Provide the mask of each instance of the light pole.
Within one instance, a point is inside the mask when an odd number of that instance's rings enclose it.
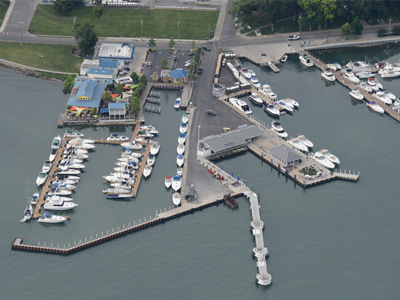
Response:
[[[141,40],[143,40],[143,20],[141,20]]]
[[[179,30],[180,32],[180,19],[177,24],[178,30],[178,43],[180,39],[180,37],[179,39],[180,34]]]
[[[198,125],[198,143],[200,139],[200,133],[201,125]]]
[[[22,48],[22,34],[23,26],[25,22],[19,22],[19,24],[21,25],[20,40],[20,44]]]
[[[301,14],[299,17],[299,36],[301,33]]]
[[[390,17],[389,22],[389,34],[391,31],[391,23],[393,19]]]

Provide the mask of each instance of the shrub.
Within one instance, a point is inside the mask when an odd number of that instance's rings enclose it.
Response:
[[[389,32],[385,29],[383,28],[379,29],[378,28],[377,35],[380,36],[385,35]]]
[[[400,35],[400,26],[394,26],[392,30],[392,33],[395,35]]]

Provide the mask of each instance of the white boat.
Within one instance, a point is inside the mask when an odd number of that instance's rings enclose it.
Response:
[[[124,166],[112,168],[115,173],[122,173],[126,172],[133,173],[139,168],[137,164],[134,162],[132,162],[131,164]]]
[[[143,176],[146,178],[151,175],[152,171],[152,166],[146,164],[143,170]]]
[[[139,158],[138,158],[135,156],[127,156],[119,158],[116,160],[118,161],[117,165],[121,166],[125,164],[120,164],[118,163],[123,163],[127,164],[127,162],[132,161],[133,161],[137,163],[139,162]]]
[[[68,149],[72,148],[75,149],[82,149],[87,150],[94,149],[95,147],[95,145],[88,143],[84,143],[76,141],[70,141],[69,140],[67,148]],[[68,146],[72,146],[71,147],[68,147]]]
[[[131,183],[131,181],[121,181],[123,182],[119,182],[111,183],[108,188],[121,188],[126,189],[128,190],[132,188]]]
[[[383,91],[379,91],[373,94],[377,99],[378,99],[384,103],[388,105],[391,105],[392,104],[392,100],[387,97]]]
[[[174,175],[172,179],[172,189],[176,192],[181,189],[182,180],[180,175]]]
[[[297,139],[293,139],[287,142],[299,150],[304,152],[308,152],[308,147],[306,146],[301,142]]]
[[[33,205],[36,205],[39,199],[39,193],[34,193],[32,196],[30,201],[32,202],[29,202]]]
[[[308,139],[303,135],[299,135],[297,138],[297,140],[298,140],[306,146],[306,147],[311,148],[315,145]]]
[[[259,82],[257,78],[252,78],[251,77],[250,82],[256,89],[260,89],[261,88],[261,84]]]
[[[322,154],[318,152],[315,153],[315,154],[310,157],[315,160],[315,161],[319,163],[323,166],[329,169],[335,168],[335,164],[328,159]]]
[[[369,93],[372,93],[373,91],[371,86],[366,82],[361,82],[359,86],[362,89]]]
[[[391,109],[395,110],[399,110],[400,108],[400,99],[396,99],[396,100],[392,102]]]
[[[177,157],[176,161],[178,166],[181,167],[184,163],[184,156],[182,154],[178,154]]]
[[[150,149],[150,153],[154,155],[158,154],[160,149],[160,144],[158,142],[154,141],[151,146]]]
[[[252,93],[251,97],[250,95],[248,99],[253,103],[256,105],[261,105],[263,104],[263,100],[259,97],[257,93]]]
[[[132,142],[131,144],[131,142],[123,143],[121,145],[123,148],[131,150],[140,150],[144,147],[141,144],[136,141]]]
[[[69,191],[76,189],[76,186],[72,184],[63,183],[57,182],[52,182],[51,187],[53,188],[65,190],[71,190]]]
[[[181,123],[180,126],[179,131],[180,129],[180,133],[186,133],[188,129],[188,127],[187,123]]]
[[[143,144],[143,143],[147,144],[151,144],[153,141],[151,137],[139,137],[137,138],[136,138],[134,142],[136,143],[140,143]]]
[[[65,162],[69,162],[75,164],[81,164],[83,163],[83,159],[79,159],[74,157],[69,156],[65,156],[64,156],[62,161],[61,159],[61,163]]]
[[[112,175],[113,173],[109,174],[111,175],[103,176],[103,178],[107,181],[111,183],[116,183],[123,182],[127,181],[133,184],[135,181],[135,175],[133,174],[129,174],[117,173],[117,175]]]
[[[184,123],[188,123],[190,119],[190,114],[188,113],[184,113],[181,119],[182,122]]]
[[[368,83],[374,91],[378,91],[379,89],[383,89],[383,85],[376,79],[374,78],[369,78],[367,82],[368,82]]]
[[[154,137],[154,135],[145,131],[139,131],[138,133],[138,137],[146,138],[150,139]]]
[[[24,215],[22,219],[19,221],[22,223],[28,220],[30,220],[33,214],[33,208],[30,202],[29,202],[27,206],[24,211]]]
[[[356,76],[361,79],[366,79],[372,77],[376,76],[375,75],[374,73],[367,71],[361,71],[363,72],[359,72],[355,73]]]
[[[38,222],[43,223],[52,223],[50,224],[62,223],[66,221],[67,219],[66,217],[53,215],[49,213],[44,213],[38,220]]]
[[[264,105],[263,110],[269,114],[273,116],[278,116],[280,115],[280,111],[277,109],[276,109],[274,105]]]
[[[347,66],[345,67],[350,68],[359,68],[357,69],[364,68],[370,68],[370,65],[365,62],[361,61],[351,61],[345,65]]]
[[[140,153],[132,152],[129,148],[125,148],[125,149],[121,154],[121,158],[132,157],[141,158],[142,156],[142,154]]]
[[[125,136],[121,136],[115,133],[112,133],[110,137],[107,137],[107,141],[129,141],[129,138]]]
[[[60,136],[57,136],[53,139],[51,147],[53,149],[59,149],[61,145],[61,138]]]
[[[285,98],[285,100],[284,98],[285,102],[290,103],[295,107],[299,107],[299,103],[295,100],[290,98]]]
[[[144,125],[140,126],[140,128],[141,132],[142,130],[146,132],[154,135],[158,135],[159,134],[159,130],[158,132],[155,127],[151,125]]]
[[[147,159],[147,164],[151,166],[154,165],[155,161],[155,156],[153,154],[149,154],[148,158]]]
[[[55,195],[51,195],[46,198],[46,201],[57,201],[72,202],[73,200],[72,198],[64,196]]]
[[[86,167],[83,164],[75,163],[71,161],[67,160],[63,160],[59,163],[58,167],[62,170],[71,169],[83,169]]]
[[[56,175],[78,175],[82,172],[80,170],[76,169],[67,169],[63,170],[60,170],[55,172]]]
[[[52,163],[49,161],[45,161],[45,162],[42,168],[42,172],[47,173],[49,172],[52,166]]]
[[[262,87],[259,91],[259,93],[261,93],[266,96],[271,100],[275,100],[277,99],[277,95],[273,92],[269,84],[267,83],[262,86]]]
[[[229,104],[230,102],[233,106],[247,115],[248,115],[252,114],[252,110],[251,110],[246,102],[238,99],[236,98],[229,98]]]
[[[44,184],[48,176],[48,174],[44,172],[40,172],[36,180],[37,187],[38,186],[40,186]]]
[[[52,162],[53,162],[57,154],[58,150],[59,149],[52,149],[52,150],[49,156],[49,161]]]
[[[172,198],[173,204],[177,206],[179,206],[181,202],[181,194],[176,192],[174,194],[173,192]]]
[[[63,180],[54,180],[50,182],[50,185],[54,185],[53,186],[57,184],[59,185],[63,185],[65,184],[69,185],[73,185],[77,184],[77,182],[73,180],[65,179],[61,179]]]
[[[290,101],[289,101],[286,99],[282,99],[277,102],[282,102],[286,104],[288,106],[293,109],[295,108],[294,104]]]
[[[110,192],[106,194],[106,198],[109,199],[122,199],[131,198],[133,197],[133,193],[122,193],[118,191],[118,189],[115,190]]]
[[[48,196],[56,195],[63,196],[67,196],[72,194],[72,191],[58,188],[59,187],[52,187],[50,191],[48,192]]]
[[[354,88],[349,91],[350,96],[357,100],[363,100],[364,98],[364,97],[361,93],[358,88]]]
[[[368,102],[366,105],[370,108],[376,112],[383,114],[384,114],[384,109],[375,102],[373,100],[372,102]]]
[[[84,134],[76,132],[70,131],[72,130],[67,130],[64,135],[64,137],[69,138],[73,138],[80,137],[80,138],[84,137]]]
[[[182,167],[178,167],[177,170],[177,175],[183,176],[183,168]]]
[[[44,204],[44,209],[49,210],[53,210],[62,211],[69,210],[73,209],[78,206],[78,204],[73,202],[67,202],[60,199],[61,200],[54,200],[50,199],[47,203]]]
[[[271,128],[279,137],[283,138],[287,138],[288,136],[288,135],[284,130],[280,123],[276,121],[273,121],[271,124]]]
[[[356,84],[359,84],[360,83],[360,79],[354,75],[355,74],[351,71],[353,70],[346,70],[343,74],[343,76],[352,82]]]
[[[288,58],[288,54],[287,56],[286,54],[282,56],[280,60],[280,62],[284,63],[285,62],[286,62]]]
[[[172,178],[170,177],[166,177],[164,183],[165,183],[165,187],[167,188],[170,188],[172,184]]]
[[[178,139],[178,144],[185,144],[186,138],[186,133],[180,133]]]
[[[382,78],[390,78],[399,77],[400,75],[400,71],[392,70],[383,70],[380,74]]]
[[[339,63],[335,62],[331,64],[327,64],[328,67],[334,71],[341,70],[342,67]]]
[[[314,65],[311,59],[307,54],[302,54],[304,55],[299,55],[300,62],[304,65],[308,67],[312,67]]]
[[[125,180],[129,180],[136,177],[135,173],[133,172],[126,171],[124,172],[114,172],[110,173],[110,176],[112,176],[124,179]]]
[[[326,157],[324,158],[326,158],[330,161],[335,164],[340,164],[340,161],[338,157],[337,157],[331,153],[326,149],[323,149],[319,151],[317,151]]]
[[[183,154],[185,151],[185,146],[182,144],[178,144],[177,149],[177,154]]]
[[[388,91],[390,90],[385,89],[387,90],[383,90],[383,93],[386,94],[384,95],[390,99],[390,100],[394,101],[398,98],[392,93]]]
[[[76,155],[81,154],[86,155],[88,154],[88,150],[83,149],[79,149],[75,148],[72,147],[67,145],[67,149],[63,151],[63,155]]]
[[[60,180],[64,180],[62,181],[66,180],[75,182],[75,184],[80,182],[80,178],[79,176],[69,175],[62,175],[60,176],[55,176],[55,179]]]
[[[180,97],[176,99],[174,103],[174,107],[175,109],[179,109],[181,105],[181,98]]]
[[[329,81],[334,82],[336,79],[331,69],[324,69],[326,70],[322,72],[321,75],[323,78]]]
[[[101,191],[105,194],[131,194],[132,192],[132,187],[130,186],[126,187],[128,188],[124,188],[118,187],[110,186],[106,189],[104,189]]]
[[[137,164],[138,162],[137,158],[135,161],[134,159],[136,158],[133,158],[125,161],[119,161],[115,164],[119,167],[122,167],[134,164]],[[121,158],[124,159],[126,158]]]
[[[94,144],[95,142],[94,140],[88,139],[83,139],[79,137],[73,139],[68,142],[70,144],[78,143],[89,144]]]
[[[288,112],[293,112],[293,107],[285,102],[286,101],[278,101],[278,104]]]

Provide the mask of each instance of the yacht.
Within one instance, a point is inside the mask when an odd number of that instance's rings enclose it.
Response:
[[[67,130],[64,135],[64,137],[69,138],[73,138],[80,137],[80,138],[84,137],[84,134],[71,131],[72,130]]]
[[[229,98],[229,101],[233,106],[241,111],[247,115],[248,115],[252,114],[252,110],[251,110],[246,102],[235,98]]]
[[[391,107],[391,109],[395,110],[399,110],[400,108],[400,99],[397,99],[393,101]]]
[[[119,189],[116,189],[106,194],[106,198],[109,199],[124,199],[131,198],[133,197],[133,193],[122,193],[117,190]]]
[[[264,84],[260,90],[259,92],[263,94],[271,100],[275,100],[277,99],[277,95],[273,92],[270,86],[271,85],[265,84]]]
[[[383,90],[383,91],[385,95],[385,96],[394,101],[398,98],[397,97],[386,89],[387,90]]]
[[[274,132],[280,137],[285,139],[286,137],[287,139],[288,135],[284,130],[280,123],[276,121],[274,121],[271,123],[271,127]]]
[[[156,135],[160,132],[158,131],[157,131],[155,127],[151,125],[141,125],[140,128],[140,130],[142,130],[152,134]]]
[[[180,126],[179,131],[180,129],[180,133],[186,133],[188,129],[188,127],[187,123],[181,123]]]
[[[125,152],[124,150],[121,154],[121,158],[128,158],[132,157],[140,159],[142,156],[142,154],[140,153],[132,152],[132,151],[128,149],[130,148],[125,148]]]
[[[121,163],[126,163],[130,161],[133,161],[137,163],[139,162],[139,158],[137,156],[131,155],[129,156],[125,156],[117,159],[117,161]],[[124,164],[120,164],[122,165]]]
[[[173,192],[172,198],[173,204],[177,206],[179,206],[181,202],[181,194],[176,192],[174,194]]]
[[[31,203],[32,205],[36,205],[39,199],[39,193],[34,193],[31,198]]]
[[[44,213],[38,220],[38,222],[43,223],[51,223],[53,224],[66,222],[67,218],[63,216],[59,216],[53,215],[49,213]]]
[[[172,189],[176,192],[181,189],[182,181],[181,176],[179,175],[174,175],[172,179]]]
[[[351,72],[353,71],[349,69],[344,72],[346,73],[343,73],[343,76],[352,82],[356,84],[359,84],[360,83],[360,79],[353,74],[355,73]]]
[[[111,183],[108,188],[122,188],[128,190],[132,189],[131,182],[132,181],[121,181],[123,182],[119,182]]]
[[[180,133],[178,139],[178,143],[181,144],[185,144],[186,138],[186,133]]]
[[[76,189],[76,186],[74,184],[70,184],[58,182],[57,181],[55,182],[53,181],[50,186],[51,186],[52,190],[54,188],[58,189],[56,188],[63,190],[72,190]]]
[[[172,178],[170,177],[166,177],[165,180],[165,186],[166,188],[170,188],[172,184]]]
[[[107,137],[107,141],[122,141],[126,142],[124,141],[129,141],[129,138],[125,136],[121,136],[115,133],[112,133],[111,136]]]
[[[278,101],[278,104],[288,112],[293,112],[293,106],[288,104],[284,101],[280,101],[282,100]]]
[[[67,149],[80,149],[87,150],[94,149],[95,147],[95,145],[88,143],[86,143],[80,142],[76,140],[72,140],[68,142]]]
[[[367,71],[361,71],[363,72],[359,72],[355,73],[356,76],[361,79],[366,79],[372,77],[376,76],[375,75],[374,73]]]
[[[52,162],[53,162],[57,154],[58,150],[59,149],[52,149],[52,150],[49,156],[49,161]]]
[[[340,164],[340,162],[339,158],[334,155],[331,153],[326,149],[323,149],[319,151],[318,150],[317,154],[318,152],[325,156],[325,158],[326,158],[335,164]]]
[[[74,182],[74,184],[76,184],[80,182],[80,178],[79,176],[69,175],[63,176],[65,175],[60,175],[62,176],[55,176],[56,181],[57,180],[70,181]]]
[[[55,175],[78,175],[82,172],[80,170],[76,169],[67,169],[63,170],[59,170],[55,172]]]
[[[154,136],[153,134],[149,133],[146,131],[139,131],[137,136],[142,138],[149,139],[153,138]]]
[[[297,139],[291,139],[291,140],[287,142],[299,150],[304,152],[308,152],[308,147],[303,144],[302,142]]]
[[[136,141],[132,142],[123,143],[120,145],[126,149],[133,150],[140,150],[144,147],[141,144]]]
[[[357,100],[363,100],[364,98],[364,97],[361,93],[358,88],[354,88],[349,91],[350,96]]]
[[[61,161],[58,167],[62,170],[71,169],[83,169],[86,167],[82,164],[76,163],[71,162],[73,161],[64,160],[62,161]]]
[[[366,105],[370,108],[376,112],[383,114],[384,114],[384,109],[375,102],[373,100],[372,102],[368,102]]]
[[[371,86],[367,84],[369,83],[365,82],[361,82],[359,86],[362,89],[369,93],[372,93],[373,91]]]
[[[392,104],[392,100],[387,97],[383,91],[379,91],[373,94],[377,99],[378,99],[384,103],[388,105],[391,105]]]
[[[59,180],[54,180],[50,182],[50,185],[56,186],[57,185],[65,185],[63,184],[69,185],[73,185],[77,184],[77,182],[73,180],[70,180],[66,178],[65,179]]]
[[[177,154],[183,154],[185,151],[185,146],[182,144],[178,144],[177,149]]]
[[[356,69],[370,68],[370,65],[362,61],[354,61],[356,62],[351,61],[350,62],[346,64],[346,66],[347,68]]]
[[[154,141],[151,146],[150,149],[150,153],[154,155],[158,154],[160,149],[160,144],[156,141]]]
[[[314,65],[311,59],[312,58],[309,58],[307,54],[302,54],[304,55],[299,55],[300,62],[304,65],[308,67],[312,67]]]
[[[152,166],[146,164],[143,170],[143,176],[146,178],[151,175],[152,171]]]
[[[44,172],[40,172],[36,180],[37,187],[38,186],[40,186],[44,184],[48,176],[48,174]]]
[[[181,105],[181,98],[180,97],[176,99],[174,103],[174,107],[175,109],[179,109]]]
[[[257,78],[252,78],[251,77],[250,82],[257,90],[261,88],[261,84],[259,82]]]
[[[265,105],[263,108],[264,111],[269,114],[273,116],[278,116],[280,115],[280,111],[277,109],[276,109],[274,105]]]
[[[331,64],[327,64],[328,67],[334,71],[341,70],[342,67],[339,63],[335,62]]]
[[[190,114],[188,113],[184,113],[181,120],[183,123],[188,123],[190,119]]]
[[[312,142],[309,140],[303,135],[299,135],[297,138],[299,141],[309,148],[312,148],[314,146]]]
[[[51,195],[53,196],[49,196],[44,200],[49,201],[58,202],[56,201],[72,202],[73,200],[73,199],[69,197],[56,195]]]
[[[295,107],[299,107],[299,103],[295,100],[290,98],[286,98],[285,100],[284,98],[285,102],[290,103]]]
[[[106,189],[104,189],[101,191],[105,194],[131,194],[132,192],[132,187],[128,185],[125,189],[125,187],[120,187],[110,186]]]
[[[151,166],[154,165],[155,161],[155,156],[153,154],[149,154],[148,158],[147,159],[147,164]]]
[[[122,159],[126,159],[128,160],[119,161],[115,164],[119,167],[122,167],[131,165],[136,164],[138,163],[138,159],[134,158],[119,158]]]
[[[322,154],[318,152],[315,153],[315,154],[310,157],[315,160],[315,161],[319,163],[323,166],[329,169],[331,169],[335,168],[335,164],[328,159]]]
[[[177,170],[177,175],[183,176],[183,168],[182,167],[178,167]]]
[[[68,143],[73,144],[71,143],[90,144],[94,144],[95,142],[94,140],[90,139],[83,139],[79,137],[77,137],[73,139],[68,142]]]
[[[126,172],[131,173],[135,173],[135,169],[136,171],[139,167],[135,162],[131,162],[129,165],[118,167],[113,168],[113,171],[116,173],[124,173]]]
[[[331,69],[324,69],[326,70],[321,73],[321,75],[322,77],[327,80],[333,82],[337,79],[335,77],[333,74]]]
[[[81,164],[83,163],[83,159],[79,159],[74,157],[68,156],[65,155],[61,161],[61,163],[65,162],[69,162],[75,164]]]
[[[51,187],[51,190],[49,191],[47,195],[50,196],[54,195],[63,196],[68,196],[72,194],[72,191],[58,188],[59,187]]]
[[[135,182],[135,176],[136,175],[132,174],[114,173],[116,174],[110,173],[110,175],[104,176],[103,177],[105,180],[111,183],[123,182],[127,181],[133,183]]]
[[[253,103],[256,105],[261,105],[263,104],[263,100],[259,97],[257,93],[252,93],[251,97],[250,95],[248,99]]]
[[[59,149],[61,145],[61,137],[59,136],[57,136],[53,139],[51,148],[54,149]]]
[[[52,166],[52,163],[48,160],[47,162],[46,160],[42,168],[42,172],[47,173],[49,172]]]
[[[380,74],[382,78],[390,78],[399,77],[400,75],[400,71],[390,70],[383,70]]]
[[[378,91],[379,89],[383,89],[383,87],[381,83],[377,80],[374,78],[369,78],[367,82],[368,82],[368,83],[371,87],[373,91]]]
[[[73,209],[78,206],[78,204],[73,202],[66,202],[61,200],[55,201],[57,200],[51,200],[44,204],[44,209],[48,210],[61,211],[69,210]]]
[[[24,211],[24,214],[23,219],[20,220],[21,223],[26,222],[24,221],[30,220],[33,214],[33,208],[30,202],[29,202],[27,206]]]
[[[72,147],[68,147],[67,145],[67,149],[63,151],[63,155],[83,154],[86,155],[88,154],[88,150],[82,149],[77,149]]]
[[[178,154],[177,157],[176,161],[178,166],[181,167],[184,163],[184,158],[183,154]]]

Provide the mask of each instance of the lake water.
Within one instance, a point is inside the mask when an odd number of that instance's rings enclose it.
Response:
[[[400,210],[398,202],[400,158],[400,123],[371,112],[364,103],[351,101],[347,89],[339,84],[325,84],[316,68],[306,69],[292,56],[278,74],[245,62],[244,65],[254,70],[262,84],[268,82],[280,98],[295,98],[301,107],[291,115],[281,116],[280,121],[290,137],[301,133],[314,142],[314,150],[327,148],[341,159],[341,169],[360,171],[359,183],[337,181],[304,190],[249,153],[236,156],[218,162],[224,169],[248,181],[261,198],[261,215],[265,224],[264,239],[270,253],[267,263],[274,283],[266,288],[255,285],[256,261],[250,256],[254,243],[249,226],[251,218],[248,202],[240,198],[240,209],[233,211],[221,205],[156,226],[67,257],[11,251],[10,246],[15,236],[22,237],[26,243],[68,244],[153,216],[156,211],[172,206],[171,192],[164,189],[164,177],[175,173],[176,144],[181,113],[172,108],[179,91],[162,92],[162,114],[145,113],[146,123],[155,125],[160,132],[161,150],[150,178],[142,181],[137,198],[131,201],[107,201],[101,191],[106,185],[101,176],[110,173],[121,150],[118,146],[100,145],[91,153],[74,198],[80,205],[71,215],[71,220],[62,226],[44,226],[35,221],[19,224],[26,203],[27,184],[32,194],[36,190],[35,179],[48,155],[53,137],[65,131],[56,128],[58,117],[65,107],[68,97],[61,93],[62,84],[28,77],[1,67],[0,74],[2,113],[0,160],[2,200],[0,204],[2,236],[0,243],[1,255],[0,296],[4,299],[60,298],[89,299],[127,298],[150,299],[396,299],[400,291],[398,283]],[[368,48],[324,55],[324,61],[364,60],[366,53],[373,63],[381,60],[398,61],[400,57],[397,47],[385,49]],[[133,128],[93,128],[82,129],[86,137],[105,138],[113,132],[129,136]],[[379,80],[395,94],[400,95],[399,79]],[[267,124],[273,120],[260,109],[252,106],[255,116]]]

